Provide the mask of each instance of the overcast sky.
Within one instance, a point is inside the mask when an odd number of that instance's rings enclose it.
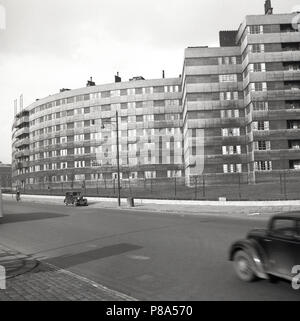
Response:
[[[77,88],[84,87],[88,78],[92,75],[97,84],[114,82],[114,74],[118,71],[123,80],[127,80],[131,77],[141,75],[147,78],[160,78],[162,69],[166,70],[166,77],[177,77],[182,71],[184,47],[201,45],[218,46],[218,31],[236,29],[247,14],[264,14],[264,0],[113,0],[0,0],[0,149],[0,161],[11,163],[11,128],[14,110],[13,101],[23,93],[25,106],[40,98],[56,93],[62,88]],[[274,13],[288,13],[295,10],[300,0],[273,0]],[[6,28],[2,29],[4,25],[2,15],[4,7],[6,14]]]

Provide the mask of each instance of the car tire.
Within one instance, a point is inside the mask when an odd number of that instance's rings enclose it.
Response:
[[[234,269],[238,277],[243,281],[247,282],[251,282],[255,280],[256,279],[256,275],[253,268],[253,261],[250,255],[246,252],[242,250],[235,252],[233,263],[234,261]]]

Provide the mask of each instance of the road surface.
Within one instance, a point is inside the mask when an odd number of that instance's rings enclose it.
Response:
[[[300,292],[293,290],[289,282],[284,281],[274,284],[264,280],[249,284],[239,281],[233,271],[231,262],[228,262],[228,248],[233,241],[244,237],[251,228],[265,226],[266,222],[260,219],[231,218],[205,215],[201,216],[173,215],[125,210],[79,208],[23,202],[17,204],[14,200],[4,202],[4,221],[0,228],[0,244],[72,272],[139,300],[196,300],[300,300]]]

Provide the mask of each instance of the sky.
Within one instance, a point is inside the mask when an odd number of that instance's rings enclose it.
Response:
[[[14,100],[19,98],[23,93],[25,107],[36,100],[58,92],[62,88],[80,88],[85,86],[88,79],[92,76],[96,84],[113,83],[115,74],[119,71],[122,81],[141,74],[145,79],[160,78],[163,69],[166,73],[166,77],[177,77],[182,72],[184,49],[189,46],[218,46],[218,30],[236,30],[246,15],[264,14],[264,0],[113,0],[0,0],[0,161],[11,164],[11,130],[14,114]],[[287,13],[300,10],[300,0],[272,0],[275,13]]]

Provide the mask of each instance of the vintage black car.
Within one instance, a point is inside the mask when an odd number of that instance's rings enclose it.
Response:
[[[70,205],[79,206],[88,206],[88,202],[87,199],[84,198],[81,192],[71,191],[72,192],[67,192],[65,196],[64,202],[66,206]]]
[[[258,278],[267,279],[273,281],[279,278],[290,280],[296,275],[292,273],[293,266],[300,265],[300,213],[285,213],[287,214],[277,215],[270,219],[267,229],[255,229],[250,232],[245,239],[235,242],[230,249],[229,258],[233,263],[235,271],[239,278],[244,281],[250,282]]]

